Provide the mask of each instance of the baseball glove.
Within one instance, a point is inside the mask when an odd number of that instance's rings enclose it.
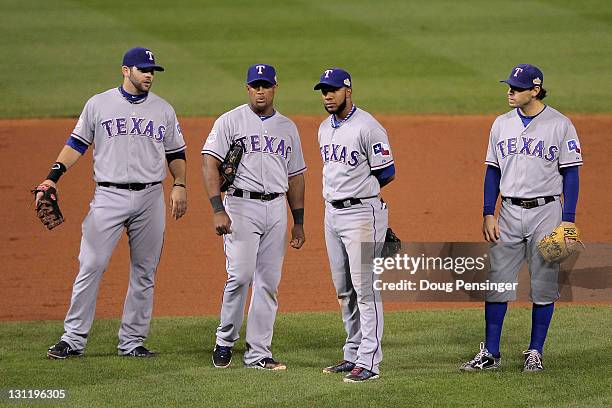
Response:
[[[577,227],[564,226],[562,223],[550,234],[545,236],[537,245],[539,251],[543,259],[549,263],[559,263],[563,261],[579,250],[579,244],[584,246],[581,240],[581,233]]]
[[[39,186],[32,190],[35,199],[39,192],[43,193],[43,195],[38,202],[35,209],[38,217],[45,226],[50,230],[64,222],[64,218],[59,208],[57,192],[55,188],[45,184],[40,184]]]
[[[230,146],[230,148],[226,156],[220,166],[221,182],[220,191],[223,192],[227,191],[234,181],[235,177],[237,173],[237,169],[243,154],[243,147],[241,143],[234,142]]]
[[[383,246],[381,257],[386,258],[395,256],[401,249],[401,241],[394,233],[391,228],[387,228],[386,233],[385,242]]]

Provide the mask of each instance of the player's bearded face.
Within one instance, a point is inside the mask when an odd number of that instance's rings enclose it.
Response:
[[[347,99],[346,88],[341,88],[337,89],[322,89],[322,94],[323,98],[324,106],[327,112],[331,114],[337,114],[344,111],[347,105]]]
[[[152,85],[154,78],[154,70],[145,70],[145,73],[139,69],[135,67],[131,67],[130,72],[128,78],[131,83],[138,92],[143,93],[149,92]]]

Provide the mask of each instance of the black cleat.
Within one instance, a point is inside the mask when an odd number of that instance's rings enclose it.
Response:
[[[56,344],[48,349],[47,353],[47,357],[51,359],[65,359],[71,357],[78,357],[83,355],[83,350],[75,350],[65,341],[61,340]]]
[[[351,372],[344,377],[343,382],[350,383],[356,383],[363,382],[371,380],[379,379],[379,375],[373,372],[362,367],[355,367]]]
[[[212,359],[214,367],[219,368],[226,368],[230,365],[232,358],[232,346],[221,346],[216,343],[213,353]]]
[[[270,357],[266,357],[256,362],[251,364],[245,365],[245,367],[266,370],[274,371],[287,370],[287,366],[283,363],[276,361]]]
[[[355,363],[345,360],[344,360],[334,365],[330,366],[329,366],[323,369],[323,373],[342,373],[347,372],[347,373],[351,371],[355,368]]]
[[[143,346],[138,346],[129,352],[125,354],[122,354],[123,357],[128,357],[147,358],[151,358],[156,356],[155,352],[149,350]]]
[[[495,358],[485,347],[483,341],[480,344],[480,350],[473,359],[461,365],[460,368],[461,371],[481,371],[485,370],[498,369],[500,366],[501,361],[501,357]]]
[[[542,356],[539,351],[534,349],[530,349],[523,352],[525,357],[524,366],[522,372],[538,372],[544,370],[542,362]]]

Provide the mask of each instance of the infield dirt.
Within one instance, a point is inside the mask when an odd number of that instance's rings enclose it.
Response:
[[[86,215],[93,188],[91,151],[63,177],[59,185],[59,194],[66,223],[52,231],[47,231],[35,216],[29,190],[44,178],[75,123],[74,119],[0,121],[0,143],[2,179],[0,183],[3,233],[1,237],[2,283],[0,287],[0,320],[30,320],[63,319],[69,303],[72,284],[78,268],[78,255],[82,220]],[[490,126],[495,116],[399,116],[377,115],[389,133],[397,168],[397,179],[382,192],[390,208],[390,224],[403,240],[417,242],[452,241],[480,241],[484,160]],[[154,315],[160,316],[217,314],[219,310],[222,290],[226,278],[222,241],[213,232],[210,207],[202,186],[200,149],[212,125],[213,118],[183,118],[181,123],[188,146],[188,213],[182,220],[175,221],[168,218],[162,258],[157,273]],[[323,205],[321,194],[321,162],[316,136],[318,126],[323,117],[292,116],[299,128],[308,169],[306,176],[306,244],[300,251],[288,248],[279,293],[280,312],[338,310],[329,272],[322,227]],[[609,159],[609,131],[612,127],[612,115],[570,115],[578,131],[585,162],[580,174],[581,185],[577,219],[587,242],[612,242],[612,228],[607,217],[612,206],[612,194],[609,185],[612,175]],[[101,283],[96,317],[115,317],[121,315],[128,278],[129,253],[126,239],[122,238]],[[387,305],[387,309],[430,308],[445,305],[407,302]],[[165,180],[166,196],[171,181]]]

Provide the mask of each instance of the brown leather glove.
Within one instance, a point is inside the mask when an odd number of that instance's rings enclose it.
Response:
[[[545,236],[537,245],[539,251],[543,259],[549,263],[559,263],[563,261],[579,250],[579,245],[584,246],[581,240],[580,241],[581,235],[580,230],[574,226],[568,226],[561,224],[550,234]]]
[[[35,208],[37,216],[46,227],[50,230],[64,222],[64,218],[59,208],[57,192],[55,188],[46,184],[40,184],[39,186],[32,190],[35,200],[38,193],[43,193],[43,196],[38,201]]]

